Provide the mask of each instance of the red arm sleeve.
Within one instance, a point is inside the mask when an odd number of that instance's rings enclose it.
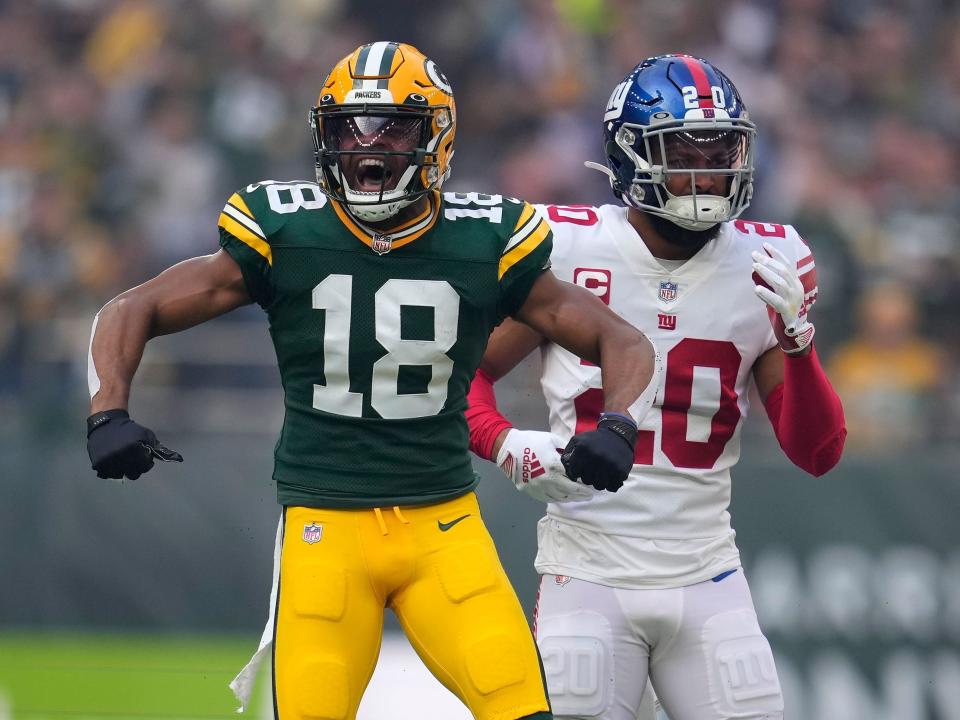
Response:
[[[493,386],[493,378],[482,370],[477,370],[468,394],[468,408],[465,413],[470,433],[470,450],[483,459],[492,460],[492,451],[496,439],[503,430],[511,428],[512,424],[498,412]]]
[[[797,466],[811,474],[819,477],[834,467],[841,457],[847,432],[842,404],[826,376],[815,350],[805,356],[785,356],[784,383],[770,392],[765,402],[766,410],[780,445],[790,460]]]

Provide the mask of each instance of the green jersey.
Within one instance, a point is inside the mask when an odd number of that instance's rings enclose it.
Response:
[[[219,219],[220,245],[239,263],[249,294],[267,313],[284,391],[286,417],[275,451],[275,474],[280,504],[320,507],[367,507],[433,503],[470,491],[476,483],[469,456],[465,397],[493,327],[520,308],[537,277],[549,265],[552,237],[547,222],[526,202],[475,193],[433,193],[423,214],[385,236],[358,223],[340,204],[327,198],[313,182],[257,182],[230,197]]]

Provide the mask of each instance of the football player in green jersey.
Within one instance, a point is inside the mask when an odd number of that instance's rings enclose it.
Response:
[[[260,650],[232,685],[244,701],[258,660],[272,648],[277,719],[353,719],[378,657],[385,606],[394,610],[411,642],[431,671],[482,720],[551,717],[537,654],[527,623],[479,514],[468,450],[466,394],[492,328],[511,315],[602,368],[607,417],[596,430],[576,437],[563,456],[571,478],[598,488],[616,489],[631,469],[637,426],[626,410],[651,382],[657,366],[654,348],[645,337],[583,289],[559,281],[549,270],[551,236],[548,224],[529,203],[493,195],[440,192],[453,152],[456,112],[450,85],[434,63],[410,45],[379,41],[359,48],[334,67],[309,118],[316,146],[317,183],[267,181],[250,185],[230,197],[219,219],[221,251],[182,262],[109,302],[94,320],[89,367],[92,414],[88,420],[88,452],[99,476],[135,479],[159,460],[181,459],[127,414],[130,385],[148,339],[188,328],[254,301],[266,312],[284,387],[285,419],[276,451],[274,477],[283,511],[277,538],[273,602]]]

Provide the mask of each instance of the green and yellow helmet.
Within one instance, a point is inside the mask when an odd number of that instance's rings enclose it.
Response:
[[[360,47],[336,64],[328,77],[316,105],[310,112],[310,124],[314,140],[317,179],[323,191],[333,199],[345,204],[358,219],[370,222],[385,220],[441,185],[449,175],[456,125],[456,110],[451,86],[435,63],[411,45],[394,42],[375,42]]]

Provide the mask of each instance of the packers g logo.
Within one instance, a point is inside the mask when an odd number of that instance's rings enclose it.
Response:
[[[450,84],[445,75],[440,70],[432,60],[426,58],[424,65],[425,72],[433,84],[445,93],[452,96],[453,92]]]

